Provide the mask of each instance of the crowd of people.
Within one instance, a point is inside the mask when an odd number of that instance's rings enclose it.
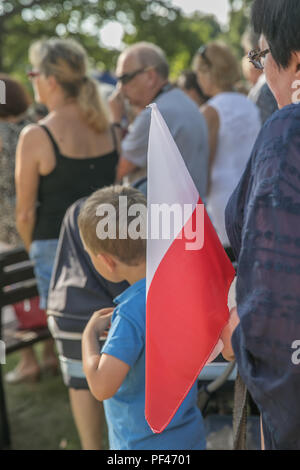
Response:
[[[96,236],[96,206],[115,203],[120,194],[128,197],[132,204],[146,203],[148,142],[151,116],[150,103],[156,103],[178,147],[225,250],[237,259],[236,308],[231,311],[229,342],[225,347],[237,361],[239,372],[261,413],[263,445],[268,449],[299,449],[300,410],[297,401],[300,371],[291,361],[293,341],[300,339],[299,316],[300,165],[299,160],[299,105],[293,102],[294,84],[300,77],[300,9],[297,0],[254,0],[251,26],[243,36],[243,45],[249,57],[240,64],[228,46],[218,41],[199,47],[189,71],[183,71],[175,84],[170,81],[168,61],[163,50],[154,44],[143,42],[128,47],[119,56],[115,73],[117,83],[106,103],[101,96],[99,83],[89,75],[87,53],[77,41],[54,38],[35,42],[28,53],[32,69],[28,75],[32,82],[35,102],[47,108],[42,118],[28,113],[31,101],[23,86],[10,76],[0,75],[6,86],[8,104],[0,106],[0,240],[9,248],[22,243],[33,261],[42,309],[47,310],[49,327],[54,339],[45,343],[44,366],[56,370],[59,363],[65,385],[68,389],[75,423],[84,449],[101,449],[104,405],[111,449],[205,449],[204,421],[197,406],[197,390],[194,386],[168,427],[160,434],[153,434],[144,417],[145,385],[145,240],[114,240],[107,243]],[[5,377],[12,384],[40,378],[41,367],[32,348],[22,350],[20,364]],[[108,337],[99,354],[99,339],[111,323]],[[246,86],[240,87],[242,77]]]

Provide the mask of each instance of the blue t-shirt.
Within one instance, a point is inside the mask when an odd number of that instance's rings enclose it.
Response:
[[[118,305],[113,314],[112,323],[107,340],[101,352],[116,357],[129,365],[130,369],[123,383],[116,394],[111,398],[104,401],[104,405],[109,434],[110,448],[114,450],[200,450],[205,449],[205,433],[203,419],[197,404],[197,385],[195,384],[168,426],[161,434],[154,434],[146,421],[144,412],[145,408],[145,341],[146,283],[144,278],[131,286],[114,300]]]

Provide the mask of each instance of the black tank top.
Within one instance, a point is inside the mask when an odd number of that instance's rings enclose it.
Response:
[[[50,131],[46,126],[42,125],[43,128],[47,133],[53,145],[56,159],[56,165],[53,171],[49,174],[44,176],[40,174],[40,181],[38,191],[37,217],[32,240],[58,239],[61,225],[67,208],[80,198],[89,196],[96,190],[114,183],[116,174],[116,168],[118,161],[118,154],[116,140],[113,130],[112,131],[114,139],[114,151],[101,156],[90,158],[72,158],[62,155],[56,142]]]

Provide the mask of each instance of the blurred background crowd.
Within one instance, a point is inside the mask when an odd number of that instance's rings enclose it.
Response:
[[[50,300],[47,306],[49,288],[59,237],[69,247],[78,236],[73,210],[66,212],[71,205],[96,189],[117,182],[146,183],[147,168],[147,147],[151,112],[144,107],[156,100],[182,154],[224,247],[230,256],[230,245],[226,234],[224,214],[226,205],[245,168],[258,134],[264,122],[278,107],[266,83],[263,71],[256,69],[248,62],[248,51],[259,48],[259,39],[249,27],[249,0],[228,1],[228,24],[220,24],[217,17],[199,12],[187,15],[171,1],[150,1],[78,0],[55,1],[33,0],[28,2],[9,0],[0,4],[0,79],[6,84],[6,104],[0,106],[0,241],[3,249],[23,244],[34,262],[42,309],[50,310],[51,324],[57,338],[62,330],[74,336],[74,346],[65,346],[63,333],[59,344],[61,364],[65,383],[69,388],[73,412],[83,448],[98,448],[101,440],[101,410],[89,392],[81,369],[77,369],[81,347],[75,336],[87,321],[79,326],[66,317],[63,326],[58,319],[67,311],[79,316],[82,312],[76,310],[76,301],[64,304],[56,301],[67,284],[68,275],[74,282],[74,272],[68,274],[72,253],[60,251],[61,266],[57,261]],[[20,364],[5,377],[10,384],[39,378],[41,371],[33,349],[22,350]],[[118,48],[104,46],[101,33],[108,24],[122,29],[123,35]],[[54,341],[45,342],[43,366],[55,370],[58,366]],[[87,260],[79,254],[79,265],[89,283]],[[118,290],[107,290],[105,294],[112,298],[125,287],[120,285]],[[60,268],[64,273],[65,286],[59,283]],[[99,305],[90,303],[90,313]]]

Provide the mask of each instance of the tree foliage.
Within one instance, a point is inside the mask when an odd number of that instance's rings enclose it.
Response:
[[[104,48],[101,43],[100,30],[108,21],[116,21],[122,24],[124,31],[123,43],[131,44],[137,41],[149,41],[159,45],[165,50],[171,65],[172,77],[177,76],[180,71],[190,66],[192,58],[199,47],[208,41],[220,38],[232,45],[237,55],[242,56],[241,37],[248,23],[249,7],[253,0],[229,0],[231,5],[230,20],[228,31],[222,31],[215,17],[198,13],[188,16],[184,16],[179,8],[173,6],[171,0],[3,0],[0,4],[0,70],[15,75],[24,80],[28,59],[28,48],[33,41],[42,37],[60,36],[64,37],[74,37],[83,44],[92,60],[92,67],[114,69],[119,50]]]
[[[220,26],[214,17],[197,14],[190,17],[184,16],[179,9],[173,6],[170,0],[53,0],[3,0],[0,6],[0,70],[16,75],[23,79],[28,65],[28,50],[30,43],[39,38],[55,36],[68,37],[75,37],[84,45],[93,61],[93,66],[111,69],[115,64],[119,51],[101,47],[100,30],[109,20],[117,21],[122,24],[125,32],[123,41],[126,45],[142,40],[156,43],[164,49],[170,61],[172,72],[174,76],[181,70],[188,67],[195,52],[200,45],[220,35]]]
[[[227,33],[225,36],[226,41],[231,45],[236,52],[237,56],[242,57],[243,53],[243,49],[241,43],[241,39],[245,31],[249,25],[250,8],[253,0],[229,0],[231,9],[230,11],[229,24],[229,28]]]

